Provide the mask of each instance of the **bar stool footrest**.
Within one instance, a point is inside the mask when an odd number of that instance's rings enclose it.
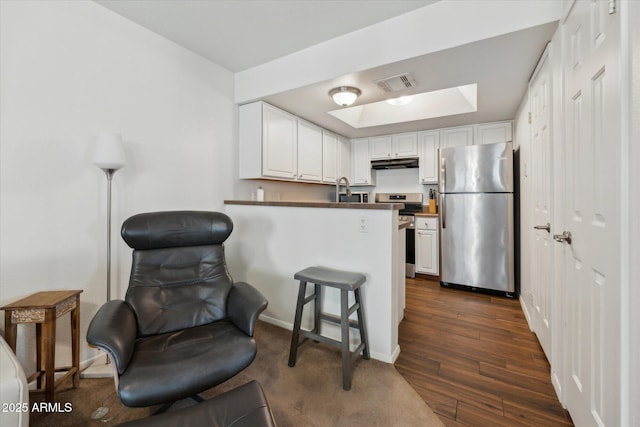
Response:
[[[300,330],[299,335],[305,336],[303,337],[317,341],[324,342],[324,343],[337,346],[337,347],[341,347],[341,342],[325,336],[309,331]]]
[[[341,320],[339,316],[331,314],[323,313],[320,315],[320,319],[323,320],[334,323],[338,325],[341,325]],[[351,319],[349,319],[349,326],[352,328],[359,329],[359,325],[357,320]]]

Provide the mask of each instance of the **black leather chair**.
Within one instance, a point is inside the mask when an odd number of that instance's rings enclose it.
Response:
[[[267,300],[252,286],[243,282],[234,283],[226,268],[223,243],[232,232],[233,225],[229,216],[216,212],[175,211],[138,214],[128,219],[123,224],[121,233],[125,241],[134,251],[129,287],[124,300],[113,300],[102,306],[91,321],[87,334],[88,343],[109,353],[117,372],[117,390],[123,404],[130,407],[153,406],[191,397],[232,377],[251,364],[256,354],[256,344],[253,337],[256,318],[267,307]]]

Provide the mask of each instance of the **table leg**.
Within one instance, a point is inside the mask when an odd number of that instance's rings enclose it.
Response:
[[[11,317],[12,311],[10,310],[5,310],[5,338],[15,355],[16,351],[17,325],[11,321]]]
[[[55,343],[56,325],[55,308],[45,310],[45,318],[43,335],[43,339],[45,372],[45,397],[48,402],[54,402],[55,378]]]
[[[71,312],[71,328],[72,350],[72,365],[76,372],[73,375],[73,387],[78,389],[79,385],[80,373],[79,367],[80,363],[79,349],[80,335],[80,305],[79,296],[76,296],[76,303],[75,307]]]
[[[44,360],[43,353],[43,347],[43,340],[42,323],[36,323],[35,327],[36,329],[36,375],[37,373],[36,381],[36,385],[38,389],[42,389],[42,379],[45,372]]]

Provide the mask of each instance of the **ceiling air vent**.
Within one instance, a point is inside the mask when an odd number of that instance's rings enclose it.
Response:
[[[414,87],[418,84],[410,73],[404,73],[398,75],[374,81],[380,88],[386,92],[395,92],[403,90]]]

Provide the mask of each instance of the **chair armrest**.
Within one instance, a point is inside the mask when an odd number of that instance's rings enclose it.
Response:
[[[133,353],[137,332],[137,324],[134,312],[126,302],[121,300],[114,300],[108,302],[101,307],[95,315],[92,320],[87,331],[87,342],[105,351],[110,354],[115,363],[118,373],[122,374],[126,369]]]
[[[248,335],[253,337],[255,324],[259,314],[267,307],[268,302],[264,296],[256,289],[247,283],[243,282],[236,282],[230,292],[227,302],[227,315],[234,324]]]

